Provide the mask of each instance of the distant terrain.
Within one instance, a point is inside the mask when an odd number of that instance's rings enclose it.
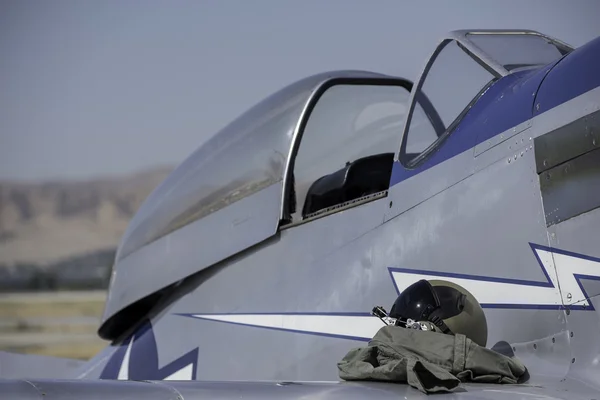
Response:
[[[104,340],[100,339],[96,332],[98,328],[106,296],[105,290],[88,290],[84,291],[59,291],[16,293],[0,293],[0,351],[45,355],[81,359],[85,360],[90,358],[109,343]]]
[[[51,182],[29,183],[0,181],[0,291],[8,291],[34,289],[105,288],[116,248],[130,220],[143,201],[158,184],[172,171],[173,167],[159,167],[128,176],[72,182]]]

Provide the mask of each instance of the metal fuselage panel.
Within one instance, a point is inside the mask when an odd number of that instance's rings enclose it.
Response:
[[[600,322],[600,281],[592,276],[579,279],[585,298],[576,299],[563,292],[573,278],[579,263],[600,261],[599,208],[594,208],[549,226],[535,148],[536,139],[600,109],[600,89],[592,85],[544,112],[535,112],[537,102],[554,102],[550,85],[562,80],[549,69],[507,78],[511,85],[492,87],[480,105],[471,109],[471,120],[417,171],[404,170],[400,163],[395,164],[389,196],[285,230],[262,243],[217,264],[186,280],[170,300],[157,308],[141,332],[123,339],[97,356],[79,374],[84,378],[165,379],[176,375],[186,379],[215,380],[338,380],[337,363],[352,347],[363,346],[381,322],[367,315],[374,305],[390,306],[400,290],[420,277],[435,277],[459,282],[476,294],[485,311],[488,324],[488,348],[500,341],[508,341],[530,370],[533,384],[542,377],[560,379],[570,374],[591,384],[598,383],[600,344],[597,334]],[[506,95],[520,91],[522,97],[497,106],[508,114],[491,128],[494,106]],[[572,65],[562,73],[574,74]],[[594,52],[600,47],[600,40],[595,40]],[[485,110],[490,118],[480,118]]]

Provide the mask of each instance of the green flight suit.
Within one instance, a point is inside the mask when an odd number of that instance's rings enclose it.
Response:
[[[444,392],[452,392],[461,382],[502,383],[513,384],[525,382],[528,378],[527,369],[518,359],[504,355],[476,344],[462,334],[450,335],[429,331],[423,331],[393,326],[383,326],[366,347],[356,348],[348,352],[338,364],[340,378],[344,380],[371,380],[407,383],[425,393]]]

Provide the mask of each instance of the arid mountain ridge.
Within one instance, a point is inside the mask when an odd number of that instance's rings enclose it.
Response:
[[[143,201],[157,185],[161,183],[174,168],[170,166],[161,166],[127,176],[92,179],[85,181],[58,181],[34,183],[6,182],[0,181],[0,264],[3,268],[19,265],[51,266],[74,257],[115,249],[130,220]]]

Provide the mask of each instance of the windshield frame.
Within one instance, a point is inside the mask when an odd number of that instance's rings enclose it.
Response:
[[[453,131],[468,111],[494,82],[516,71],[508,70],[488,53],[484,51],[469,39],[468,35],[531,35],[540,37],[553,43],[561,53],[567,53],[573,50],[573,47],[553,37],[531,30],[519,30],[490,29],[486,30],[461,30],[451,31],[441,39],[427,61],[414,85],[409,98],[409,106],[395,160],[408,169],[415,169],[430,156]],[[421,90],[429,71],[435,63],[438,56],[447,45],[453,41],[469,56],[478,64],[493,75],[492,79],[464,108],[456,118],[436,140],[416,157],[410,160],[406,159],[404,154],[406,145],[407,136],[411,123],[415,107],[418,99],[417,94],[425,95]]]
[[[511,74],[515,70],[508,70],[488,53],[484,51],[469,39],[469,35],[528,35],[540,37],[552,43],[563,53],[567,53],[573,51],[573,47],[566,43],[550,36],[531,30],[514,30],[492,29],[486,30],[459,30],[450,32],[442,41],[447,40],[456,40],[460,47],[461,47],[486,69],[493,71],[500,77]]]
[[[412,94],[413,83],[406,79],[396,76],[362,70],[350,70],[341,74],[333,75],[322,81],[316,86],[306,102],[298,120],[294,130],[285,168],[283,180],[283,190],[281,196],[280,218],[281,226],[289,227],[295,226],[298,221],[293,220],[291,211],[295,202],[295,192],[293,174],[295,164],[295,160],[306,125],[312,111],[325,91],[333,86],[342,84],[353,85],[386,85],[399,86],[403,87],[409,91],[409,105]],[[306,221],[305,219],[298,222]]]

